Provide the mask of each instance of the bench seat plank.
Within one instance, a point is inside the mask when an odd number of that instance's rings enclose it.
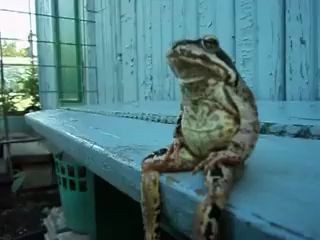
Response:
[[[319,206],[320,192],[320,164],[319,157],[320,141],[283,137],[261,135],[256,148],[248,163],[245,174],[241,180],[233,189],[226,212],[228,217],[228,239],[305,239],[312,240],[320,239],[320,210]],[[26,115],[26,121],[37,132],[46,138],[60,149],[69,154],[105,180],[127,194],[135,200],[139,201],[140,164],[143,157],[153,151],[170,143],[174,125],[158,123],[132,119],[112,117],[87,112],[58,109],[30,113]],[[161,175],[161,188],[163,200],[163,214],[164,222],[186,235],[190,237],[192,220],[196,205],[204,196],[207,190],[204,188],[202,172],[193,176],[189,173],[170,173]]]

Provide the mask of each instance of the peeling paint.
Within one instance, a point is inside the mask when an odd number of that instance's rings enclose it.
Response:
[[[102,82],[107,81],[106,94],[117,96],[113,91],[118,92],[118,100],[123,101],[131,101],[178,100],[180,95],[177,82],[167,65],[164,53],[173,41],[184,38],[197,37],[203,34],[214,33],[221,39],[221,43],[231,55],[244,79],[260,100],[316,100],[320,94],[318,71],[319,67],[319,51],[317,45],[319,33],[319,18],[314,15],[319,4],[312,0],[288,0],[284,1],[274,0],[265,1],[249,0],[227,0],[223,1],[199,0],[166,0],[152,1],[144,0],[126,1],[122,0],[117,4],[109,4],[107,10],[97,17],[97,24],[106,30],[97,32],[97,40],[108,41],[110,35],[114,37],[112,44],[102,43],[97,45],[117,49],[114,54],[119,54],[118,65],[115,75],[109,68],[105,68],[105,64],[117,64],[104,56],[98,56],[99,74],[99,85],[103,86]],[[110,101],[108,97],[100,99],[100,103],[106,103]],[[107,53],[104,49],[96,51],[98,55]],[[107,15],[115,19],[110,23]]]

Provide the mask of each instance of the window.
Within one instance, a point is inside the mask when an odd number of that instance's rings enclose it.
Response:
[[[77,0],[57,0],[53,2],[54,6],[55,24],[55,37],[57,74],[58,92],[59,90],[58,96],[60,104],[63,105],[67,103],[83,103],[83,97],[82,92],[83,84],[83,80],[81,68],[81,56],[80,29],[79,8],[79,4]]]

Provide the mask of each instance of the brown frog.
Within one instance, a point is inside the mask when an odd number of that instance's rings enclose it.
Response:
[[[208,189],[208,194],[196,211],[193,239],[217,239],[219,232],[219,219],[234,181],[243,171],[243,164],[255,147],[259,131],[258,113],[254,95],[239,74],[228,55],[221,49],[218,39],[214,36],[207,36],[194,40],[182,40],[174,43],[167,55],[168,63],[179,81],[182,97],[181,108],[174,133],[173,143],[168,147],[158,150],[145,158],[142,163],[141,194],[141,204],[146,240],[160,239],[159,228],[160,200],[159,183],[159,174],[163,172],[196,171],[203,170],[205,175],[205,183]]]

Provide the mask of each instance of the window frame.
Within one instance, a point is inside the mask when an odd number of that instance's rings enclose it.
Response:
[[[77,74],[78,78],[76,80],[78,84],[77,95],[76,99],[67,99],[63,97],[62,71],[61,56],[61,47],[64,43],[61,40],[60,25],[60,21],[61,17],[59,11],[59,1],[53,0],[52,2],[53,6],[54,24],[53,28],[54,32],[53,34],[54,38],[54,42],[55,54],[56,74],[57,78],[56,78],[58,90],[58,104],[63,106],[64,105],[81,105],[85,104],[84,93],[83,89],[84,87],[84,82],[82,70],[82,61],[81,38],[81,30],[79,12],[79,4],[78,0],[72,0],[74,5],[74,14],[73,12],[74,17],[73,22],[74,20],[75,34],[75,40],[74,45],[76,49],[76,65],[75,69],[77,69]]]

